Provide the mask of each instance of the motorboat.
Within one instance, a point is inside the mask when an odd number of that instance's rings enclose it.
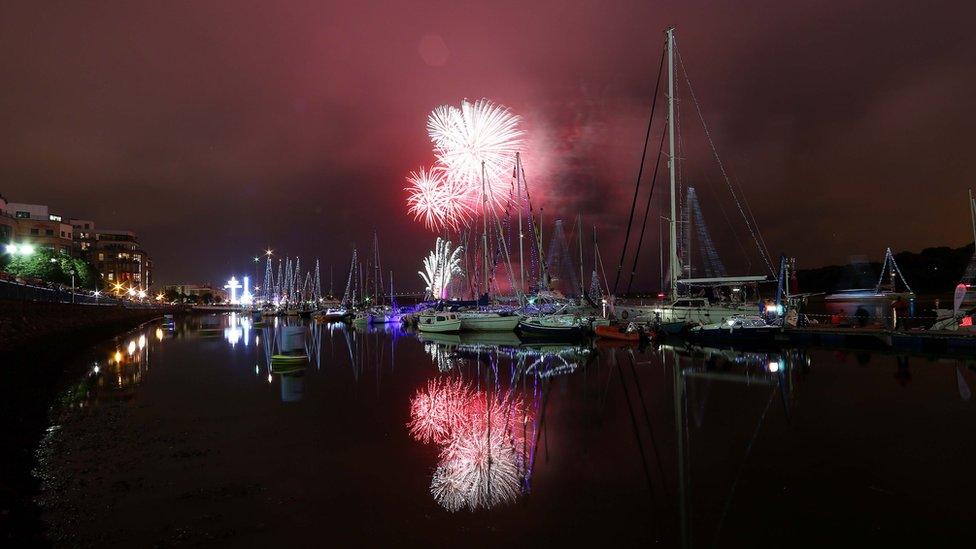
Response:
[[[421,332],[444,333],[454,333],[460,331],[462,322],[457,313],[443,312],[432,312],[419,315],[418,320],[418,328]]]
[[[526,317],[522,318],[517,326],[523,335],[533,337],[572,339],[578,339],[585,335],[586,327],[581,318],[571,314],[557,314]]]
[[[349,314],[348,311],[342,308],[329,308],[324,311],[320,311],[314,315],[317,321],[322,322],[337,322],[342,320]]]
[[[692,327],[687,330],[686,335],[689,339],[728,342],[753,341],[771,339],[783,330],[779,325],[769,324],[765,318],[759,315],[735,315],[720,323],[706,324]]]

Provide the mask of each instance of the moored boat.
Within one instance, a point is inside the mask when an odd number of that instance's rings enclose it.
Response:
[[[466,331],[514,331],[519,324],[520,318],[518,314],[506,312],[462,312],[457,314],[461,322],[461,328]]]
[[[628,323],[624,324],[599,325],[594,327],[594,333],[599,338],[627,341],[634,342],[639,342],[644,336],[644,331],[643,326],[635,323]]]
[[[418,318],[418,329],[422,332],[449,333],[457,332],[461,330],[461,321],[456,313],[439,312],[421,314]]]
[[[770,324],[761,315],[737,315],[722,322],[690,327],[685,334],[690,339],[718,342],[735,342],[765,340],[771,340],[782,331],[781,326]]]
[[[518,327],[521,333],[527,336],[532,337],[571,339],[577,339],[585,336],[585,328],[578,316],[565,314],[563,315],[556,315],[525,317],[520,320]]]

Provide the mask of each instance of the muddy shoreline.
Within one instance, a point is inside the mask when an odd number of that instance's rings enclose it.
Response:
[[[85,370],[85,362],[78,358],[105,348],[114,347],[116,339],[138,327],[159,318],[170,311],[162,309],[131,309],[113,308],[102,310],[67,305],[0,302],[0,313],[5,324],[0,347],[4,360],[0,368],[0,427],[2,450],[0,463],[0,546],[44,546],[48,544],[39,508],[33,499],[39,494],[40,482],[33,474],[37,450],[50,421],[50,416],[59,397]],[[61,315],[59,321],[43,325],[55,315]]]

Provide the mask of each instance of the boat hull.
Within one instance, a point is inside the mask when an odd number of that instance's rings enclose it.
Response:
[[[524,322],[519,322],[518,327],[520,332],[528,337],[554,339],[573,340],[585,337],[584,329],[579,326],[548,326]]]
[[[594,333],[599,338],[616,340],[620,341],[639,342],[641,338],[641,334],[636,331],[629,332],[621,329],[619,325],[602,326],[598,326],[594,327]]]
[[[430,333],[458,333],[461,329],[461,320],[451,320],[453,321],[433,322],[435,323],[426,324],[422,322],[418,324],[418,331]]]
[[[461,317],[461,328],[466,331],[513,331],[519,326],[520,318],[514,314],[509,316],[485,316]]]

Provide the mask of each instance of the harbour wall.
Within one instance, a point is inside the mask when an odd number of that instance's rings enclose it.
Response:
[[[171,307],[125,307],[117,305],[87,305],[17,300],[0,300],[0,352],[24,351],[33,346],[42,344],[48,348],[69,342],[76,344],[92,343],[161,316],[179,310]]]

